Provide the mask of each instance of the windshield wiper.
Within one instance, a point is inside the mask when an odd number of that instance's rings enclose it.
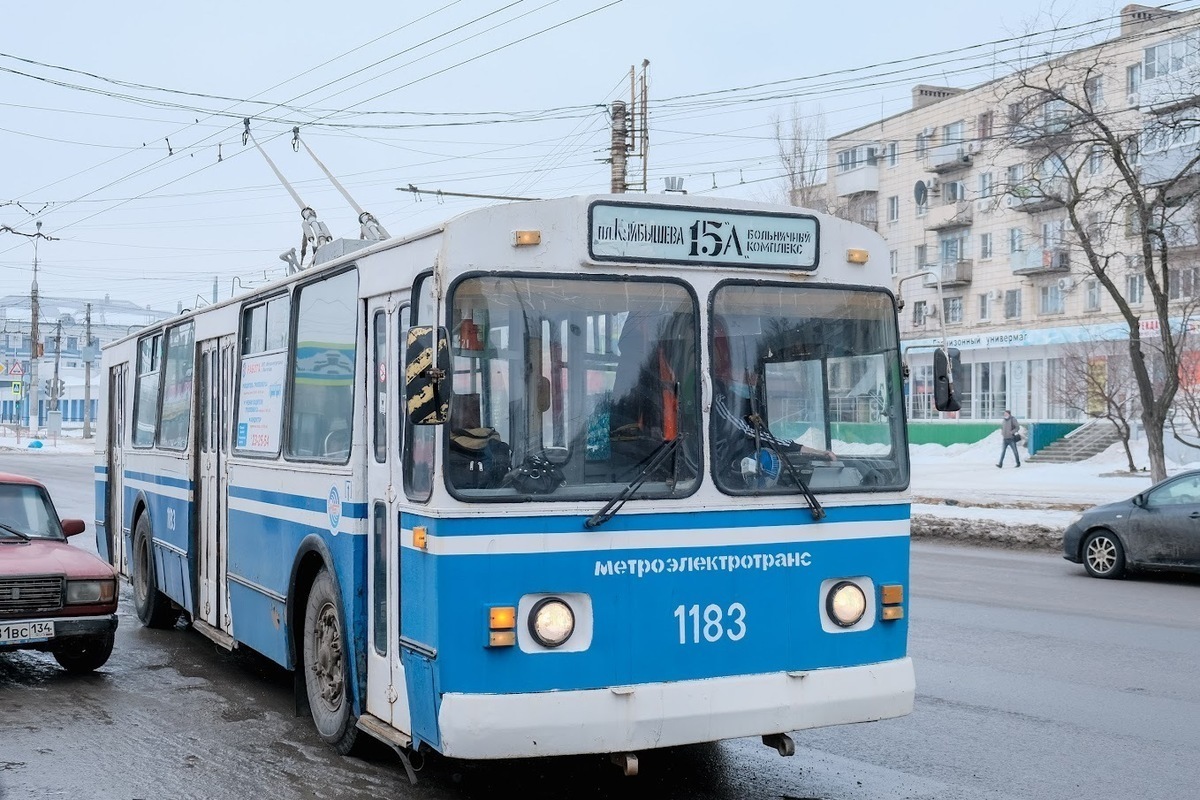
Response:
[[[0,523],[0,532],[8,533],[19,538],[23,541],[27,542],[31,541],[31,537],[25,533],[4,523]]]
[[[640,473],[599,511],[585,522],[585,527],[590,529],[597,527],[612,518],[620,508],[648,478],[677,448],[681,437],[677,437],[669,440],[665,440],[654,450]]]
[[[756,443],[765,443],[775,454],[787,469],[790,475],[801,491],[809,506],[814,520],[820,520],[827,514],[817,498],[778,446],[774,437],[766,429],[760,416],[756,412],[746,416],[747,420],[755,430]]]

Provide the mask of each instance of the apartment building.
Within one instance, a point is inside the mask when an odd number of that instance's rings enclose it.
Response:
[[[876,228],[887,239],[895,290],[902,301],[900,332],[913,374],[909,399],[911,419],[938,417],[932,406],[932,347],[944,337],[963,357],[961,418],[995,419],[1008,407],[1021,419],[1076,420],[1087,410],[1068,395],[1066,374],[1086,350],[1119,359],[1130,332],[1113,298],[1091,266],[1094,258],[1141,322],[1141,335],[1152,336],[1159,330],[1145,282],[1139,222],[1120,161],[1104,143],[1109,133],[1117,139],[1139,186],[1171,185],[1166,235],[1172,267],[1167,287],[1174,315],[1193,315],[1200,296],[1200,250],[1197,246],[1197,184],[1189,164],[1200,150],[1200,13],[1131,5],[1122,9],[1119,35],[971,89],[920,85],[914,88],[911,109],[829,139],[828,191],[835,213]],[[1071,212],[1086,226],[1082,236],[1071,221]],[[1094,370],[1110,362],[1092,357]]]

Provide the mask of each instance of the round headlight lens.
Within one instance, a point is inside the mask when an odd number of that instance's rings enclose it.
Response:
[[[861,620],[866,610],[866,597],[862,589],[855,583],[848,581],[840,581],[831,588],[826,599],[826,607],[828,615],[833,622],[842,627],[851,627]]]
[[[554,597],[547,597],[539,600],[533,607],[529,616],[529,630],[534,639],[541,645],[548,648],[558,647],[567,641],[574,632],[575,622],[573,611],[565,601]]]

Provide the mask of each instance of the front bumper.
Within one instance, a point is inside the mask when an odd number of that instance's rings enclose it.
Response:
[[[3,624],[21,624],[27,622],[50,620],[55,623],[55,638],[46,641],[7,645],[0,645],[0,653],[21,650],[34,650],[51,651],[61,642],[113,632],[119,627],[116,612],[111,614],[82,617],[62,618],[38,616],[24,618],[4,619],[0,620]]]
[[[444,694],[438,716],[443,754],[455,758],[484,759],[627,752],[891,718],[911,713],[914,704],[915,676],[910,657],[893,661],[855,667],[659,683],[590,690],[507,695]]]

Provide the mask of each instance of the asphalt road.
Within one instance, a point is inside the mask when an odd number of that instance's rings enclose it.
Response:
[[[116,651],[100,674],[71,678],[48,657],[24,653],[0,655],[0,798],[133,798],[480,798],[515,793],[527,798],[820,798],[824,800],[877,800],[881,798],[1087,800],[1192,800],[1200,786],[1200,752],[1195,733],[1200,714],[1200,580],[1175,577],[1098,582],[1055,555],[917,543],[913,555],[910,649],[916,663],[918,690],[915,713],[897,720],[798,733],[796,756],[783,759],[754,739],[642,755],[641,775],[625,779],[601,757],[469,764],[430,757],[412,788],[391,752],[376,745],[357,758],[338,757],[318,740],[308,720],[293,715],[290,675],[249,652],[226,653],[190,630],[150,631],[139,627],[125,588]],[[0,453],[0,470],[24,471],[48,482],[62,515],[83,517],[92,531],[92,465],[89,457]]]

